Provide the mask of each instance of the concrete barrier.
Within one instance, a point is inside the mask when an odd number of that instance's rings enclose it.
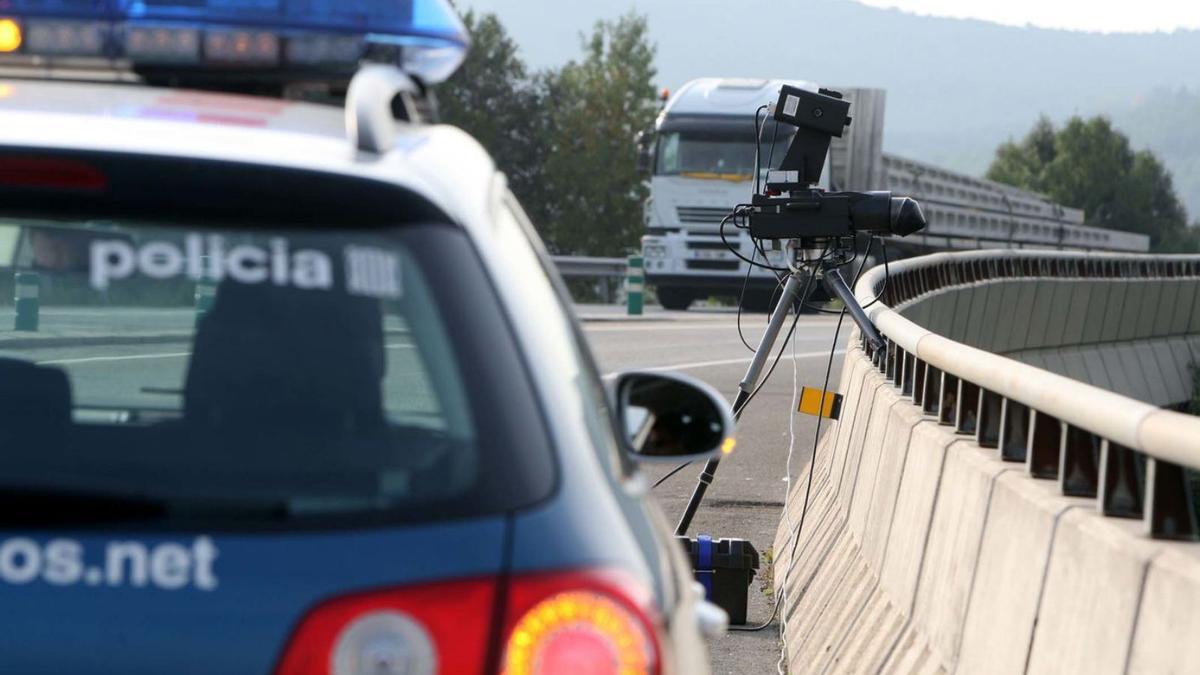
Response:
[[[1094,500],[1060,496],[1056,481],[1031,479],[1020,465],[1002,462],[995,449],[985,449],[924,414],[871,364],[860,349],[849,349],[841,383],[847,397],[842,419],[826,433],[809,469],[815,472],[806,515],[801,512],[806,481],[794,484],[774,545],[786,658],[791,673],[1020,673],[1193,672],[1200,661],[1200,611],[1200,546],[1147,539],[1139,521],[1105,518],[1096,512]],[[1200,342],[1177,340],[1170,349],[1191,352]],[[803,514],[804,526],[797,537],[795,530]]]
[[[996,461],[987,459],[986,450],[965,446],[947,454],[925,548],[924,559],[918,583],[913,613],[914,619],[926,632],[936,653],[947,665],[954,666],[984,527],[986,521],[993,481],[1001,472],[1013,470]]]
[[[1029,652],[1028,673],[1122,673],[1126,667],[1148,561],[1163,546],[1142,537],[1136,522],[1102,518],[1090,510],[1076,509],[1063,514],[1055,535],[1039,608],[1037,624]],[[1194,639],[1179,632],[1176,637],[1182,642]]]
[[[1200,466],[1197,419],[1147,406],[1182,400],[1192,391],[1188,365],[1200,358],[1200,259],[1094,258],[1047,253],[937,255],[899,264],[892,296],[898,307],[875,306],[869,314],[891,344],[885,373],[851,340],[841,381],[845,402],[842,419],[827,433],[812,463],[812,494],[793,486],[775,543],[786,658],[792,673],[1015,673],[1200,672],[1200,547],[1145,536],[1196,537],[1195,529],[1161,528],[1159,516],[1187,501],[1155,478],[1144,500],[1145,519],[1105,518],[1095,498],[1065,497],[1053,470],[1046,470],[1059,420],[1065,425],[1059,458],[1075,457],[1099,439],[1147,454],[1157,466]],[[1038,452],[1041,479],[1030,478],[1027,462],[1003,462],[999,449],[985,449],[914,404],[913,393],[952,396],[933,387],[903,390],[914,371],[989,390],[1008,415],[1036,414],[1036,426],[1007,416],[1002,446],[1013,459]],[[873,298],[885,280],[872,270],[855,292]],[[1076,494],[1107,485],[1103,472],[1090,487],[1072,484]],[[1087,481],[1083,463],[1073,461],[1071,479]],[[997,358],[985,350],[1002,351],[1027,363]],[[1136,397],[1114,395],[1078,380]]]
[[[915,601],[917,586],[925,556],[926,547],[946,454],[955,441],[933,425],[920,425],[914,429],[902,474],[881,572],[881,585],[906,613],[910,616]]]
[[[1131,673],[1174,673],[1195,672],[1200,664],[1200,640],[1194,639],[1200,633],[1200,567],[1194,545],[1172,545],[1152,560],[1146,574],[1127,670]],[[1180,635],[1192,636],[1192,640],[1172,641],[1171,637]]]
[[[961,672],[1024,673],[1028,652],[1012,645],[1027,645],[1033,633],[1041,595],[1043,573],[1047,566],[1058,521],[1066,510],[1082,506],[1091,507],[1091,500],[1061,498],[1057,493],[1056,485],[1048,481],[1031,481],[1016,473],[1010,472],[998,476],[993,485],[987,519],[981,544],[959,652],[958,668]]]

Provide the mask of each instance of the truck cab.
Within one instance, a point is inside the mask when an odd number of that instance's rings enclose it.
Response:
[[[732,251],[733,247],[743,258],[764,263],[763,255],[732,219],[726,219],[736,205],[749,202],[754,189],[755,173],[779,166],[795,129],[777,127],[761,109],[775,100],[783,83],[816,91],[814,84],[785,80],[703,78],[687,83],[667,101],[652,130],[639,137],[641,165],[650,175],[650,193],[644,212],[646,231],[642,243],[647,284],[655,286],[660,303],[667,309],[685,310],[693,300],[714,296],[741,297],[747,306],[766,306],[779,281],[770,270],[752,266]],[[782,265],[781,252],[766,250],[768,264]]]

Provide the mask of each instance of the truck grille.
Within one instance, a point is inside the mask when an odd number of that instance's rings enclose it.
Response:
[[[681,223],[692,223],[712,225],[719,225],[722,220],[730,213],[731,209],[724,208],[702,207],[687,207],[681,206],[677,208],[678,217]]]

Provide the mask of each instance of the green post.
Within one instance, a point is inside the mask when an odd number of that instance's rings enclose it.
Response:
[[[16,315],[14,329],[18,331],[37,331],[39,327],[39,275],[35,272],[17,272],[15,276],[14,293]]]
[[[213,305],[216,293],[216,284],[208,278],[203,278],[196,282],[194,294],[196,317],[197,323]]]
[[[643,298],[645,282],[643,260],[642,256],[629,256],[627,266],[626,286],[627,314],[631,316],[643,315]]]

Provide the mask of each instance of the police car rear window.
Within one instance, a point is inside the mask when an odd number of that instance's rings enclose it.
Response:
[[[38,213],[28,205],[7,215],[0,201],[0,294],[12,300],[0,309],[0,502],[8,520],[58,522],[104,521],[245,526],[419,521],[503,511],[536,502],[553,488],[553,469],[545,431],[512,337],[465,233],[449,225],[424,222],[337,223],[289,228],[286,222],[222,224],[218,219],[123,217],[114,214]]]

